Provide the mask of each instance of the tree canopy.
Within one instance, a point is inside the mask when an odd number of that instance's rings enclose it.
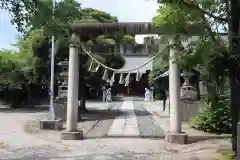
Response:
[[[90,8],[81,8],[81,4],[74,0],[68,0],[57,2],[55,6],[55,11],[51,12],[53,8],[51,0],[35,1],[20,1],[20,3],[15,3],[15,1],[5,0],[0,2],[2,8],[7,9],[13,16],[12,22],[17,25],[18,31],[23,32],[24,36],[19,38],[15,46],[19,49],[19,52],[15,52],[6,50],[2,50],[0,55],[1,63],[1,73],[0,90],[6,92],[26,89],[31,98],[31,89],[36,85],[40,87],[48,88],[50,73],[50,64],[51,36],[55,35],[55,58],[57,63],[68,58],[69,47],[69,26],[76,21],[80,23],[97,22],[99,23],[104,22],[118,22],[117,18],[109,14],[102,11]],[[79,86],[84,88],[87,86],[98,87],[101,82],[101,71],[94,74],[88,72],[88,68],[91,61],[86,55],[81,55],[80,62],[81,71],[80,78],[84,78],[80,81],[87,79],[87,81],[83,83],[84,86]],[[97,37],[93,37],[83,42],[85,45],[98,43],[103,44],[114,44],[121,41],[122,43],[129,42],[134,43],[135,39],[132,37],[127,35],[122,37],[115,37],[104,35]],[[125,61],[121,55],[113,54],[109,54],[93,55],[99,60],[109,66],[117,69],[120,68],[124,65]],[[59,68],[56,71],[56,78],[59,74]],[[54,14],[54,19],[51,18]]]
[[[203,33],[199,35],[199,38],[187,46],[190,52],[182,55],[179,58],[180,63],[184,66],[198,70],[206,81],[210,81],[214,91],[210,94],[212,98],[210,102],[217,102],[215,98],[221,94],[219,91],[223,86],[222,85],[224,80],[229,79],[230,93],[230,102],[227,103],[230,107],[232,122],[231,127],[232,125],[233,150],[236,151],[237,145],[237,133],[236,126],[239,116],[235,114],[238,113],[240,103],[239,98],[240,87],[239,78],[240,77],[239,66],[239,17],[236,16],[240,5],[239,1],[225,0],[198,0],[194,1],[190,0],[158,0],[159,6],[158,15],[153,20],[156,26],[161,25],[166,26],[166,30],[170,33],[174,33],[174,31],[182,31],[183,34],[186,29],[193,29],[188,27],[199,23],[200,28],[196,26],[197,32],[199,28]],[[228,40],[222,38],[220,32],[228,32]],[[203,25],[200,25],[201,21]]]

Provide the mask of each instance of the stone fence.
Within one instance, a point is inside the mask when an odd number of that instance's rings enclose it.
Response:
[[[199,106],[197,101],[181,100],[180,105],[181,103],[181,118],[182,122],[187,122],[192,118],[196,116],[199,112]]]
[[[198,102],[196,101],[185,100],[181,100],[180,104],[181,106],[181,118],[182,122],[186,122],[190,121],[190,119],[196,116],[199,112],[199,107],[200,107]],[[166,105],[166,111],[169,112],[169,100],[168,98]]]

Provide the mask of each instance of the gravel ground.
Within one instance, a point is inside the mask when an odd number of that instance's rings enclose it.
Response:
[[[59,132],[41,131],[38,129],[40,120],[46,115],[46,111],[16,111],[10,110],[12,111],[0,112],[0,159],[46,160],[84,160],[82,159],[91,160],[138,160],[194,160],[198,159],[203,160],[212,160],[212,157],[216,155],[216,152],[230,147],[229,139],[222,137],[217,138],[212,135],[199,132],[191,129],[185,125],[183,125],[183,129],[189,134],[191,138],[195,138],[195,143],[184,145],[169,144],[162,139],[151,139],[135,137],[136,138],[108,138],[104,137],[107,127],[112,123],[114,116],[103,118],[106,114],[102,114],[102,119],[98,117],[89,121],[84,121],[79,124],[79,128],[83,129],[84,133],[89,136],[87,139],[80,141],[62,141],[59,137]],[[168,118],[165,113],[160,112],[159,105],[162,105],[158,102],[152,102],[150,103],[140,102],[143,106],[139,107],[139,102],[135,102],[135,108],[144,112],[148,112],[145,116],[136,114],[138,117],[142,117],[144,119],[138,120],[139,125],[145,123],[144,127],[141,130],[148,125],[155,126],[153,129],[159,131],[161,127],[163,131],[166,129],[168,124]],[[92,106],[96,107],[101,106],[101,110],[106,110],[108,109],[101,104],[94,103]],[[102,126],[102,132],[97,133],[100,131]],[[119,104],[114,107],[118,108]],[[202,140],[197,142],[200,138]]]

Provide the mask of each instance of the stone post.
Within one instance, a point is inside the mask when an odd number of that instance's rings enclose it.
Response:
[[[169,60],[169,89],[170,107],[170,131],[173,132],[178,133],[181,131],[180,112],[180,74],[180,70],[179,65],[175,62],[176,60],[176,55],[177,55],[179,51],[178,52],[177,48],[171,47],[170,51]],[[177,42],[173,41],[173,45],[175,45],[175,43]]]
[[[151,101],[154,101],[154,87],[152,85],[151,90]]]
[[[145,45],[145,54],[149,54],[149,44],[147,42]]]
[[[183,144],[187,143],[187,135],[181,132],[181,115],[180,110],[181,112],[180,103],[180,70],[179,66],[176,62],[176,57],[179,53],[180,52],[178,48],[178,47],[180,43],[180,38],[176,36],[174,38],[170,39],[170,43],[171,45],[170,49],[169,62],[169,93],[170,113],[170,130],[166,132],[166,136],[165,138],[168,142],[175,143]]]
[[[79,71],[79,61],[78,56],[79,58],[78,48],[76,44],[72,44],[70,45],[69,54],[69,60],[68,79],[68,86],[67,105],[67,111],[66,128],[66,132],[62,132],[61,137],[62,139],[67,140],[78,140],[83,138],[83,132],[77,130],[78,112],[78,99]],[[73,42],[78,42],[80,41],[78,35],[74,34],[73,33],[72,38]]]
[[[120,54],[124,54],[124,47],[121,43],[119,46],[119,50]]]
[[[102,101],[105,102],[106,102],[106,87],[104,85],[101,87],[102,91]]]

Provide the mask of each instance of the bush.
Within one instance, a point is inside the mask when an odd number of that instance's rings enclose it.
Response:
[[[207,132],[218,133],[231,133],[231,127],[232,129],[231,122],[230,112],[229,103],[228,94],[222,94],[215,103],[207,103],[206,101],[202,100],[200,103],[201,107],[200,114],[199,114],[193,119],[193,123],[191,125],[193,128]]]

